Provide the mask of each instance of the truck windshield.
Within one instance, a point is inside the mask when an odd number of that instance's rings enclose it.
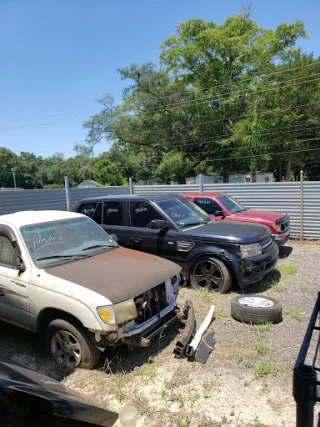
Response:
[[[196,205],[191,202],[187,199],[180,198],[178,199],[170,199],[163,201],[157,202],[158,206],[181,228],[189,226],[203,224],[211,221],[210,217],[200,208]]]
[[[83,217],[35,224],[22,227],[20,231],[25,242],[28,250],[35,264],[42,267],[48,266],[54,263],[65,263],[77,259],[89,257],[102,251],[109,250],[118,246],[114,240],[89,218]]]
[[[234,198],[231,196],[218,196],[217,199],[228,209],[230,213],[237,213],[248,210],[243,206],[243,205]]]

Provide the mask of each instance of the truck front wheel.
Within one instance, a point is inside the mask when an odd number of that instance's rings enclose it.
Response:
[[[191,276],[190,274],[191,284],[197,289],[202,290],[207,289],[214,292],[222,293],[226,293],[230,289],[232,282],[232,277],[230,272],[227,266],[223,262],[218,259],[207,256],[199,259],[195,261],[191,269]]]
[[[91,369],[98,363],[100,356],[100,351],[90,340],[88,331],[80,325],[76,326],[66,320],[60,319],[55,319],[48,325],[45,336],[47,349],[52,355],[55,361],[62,366],[69,369],[73,369],[77,367]]]

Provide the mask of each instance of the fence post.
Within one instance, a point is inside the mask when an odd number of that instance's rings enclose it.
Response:
[[[199,193],[203,193],[203,174],[199,174],[198,176],[199,186]]]
[[[69,185],[68,176],[64,176],[65,184],[66,200],[67,207],[67,211],[70,211],[70,202]]]
[[[304,190],[303,186],[304,178],[303,174],[303,170],[301,170],[300,173],[300,240],[303,240],[303,190]]]
[[[133,178],[131,177],[129,177],[129,190],[130,194],[133,194]]]

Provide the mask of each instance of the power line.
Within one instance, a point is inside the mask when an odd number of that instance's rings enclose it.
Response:
[[[168,107],[173,106],[181,110],[183,108],[200,103],[207,103],[220,102],[224,100],[223,97],[227,95],[230,99],[230,92],[225,92],[218,97],[210,99],[205,97],[199,100],[199,99],[184,102],[183,106],[177,106],[176,103],[166,105],[159,109],[148,112],[144,111],[140,111],[137,115],[144,114],[150,115],[157,112],[161,112],[167,109]],[[309,80],[309,76],[307,77],[303,77],[306,81],[299,82],[290,84],[290,85],[286,83],[303,78],[301,77],[296,79],[292,79],[285,82],[281,82],[281,86],[280,87],[280,83],[273,83],[265,85],[261,85],[255,94],[258,95],[265,92],[269,90],[273,90],[278,89],[281,87],[287,88],[297,86],[297,85],[311,83],[309,82],[320,80],[317,78]],[[248,94],[247,93],[251,90],[255,90],[255,86],[250,88],[247,88],[235,91],[232,94],[233,97],[238,96],[244,93]],[[263,88],[268,86],[272,86],[269,89],[263,90]],[[320,73],[316,73],[315,75],[320,75]]]
[[[230,161],[231,160],[235,160],[249,158],[258,157],[262,157],[266,155],[266,153],[263,154],[257,154],[246,156],[242,156],[223,158],[208,160],[203,160],[200,162],[197,163],[207,162],[222,161],[226,160]],[[286,154],[290,154],[303,152],[308,151],[315,151],[320,150],[320,147],[316,148],[315,148],[291,151],[283,152],[281,152],[281,155]],[[279,155],[279,152],[274,152],[272,153],[267,153],[269,155]]]
[[[217,89],[223,87],[230,86],[238,84],[242,84],[244,82],[248,81],[252,81],[253,79],[251,76],[250,78],[242,79],[243,80],[234,81],[214,86],[213,85],[200,88],[194,87],[189,88],[200,92],[201,91],[213,89]],[[270,76],[283,74],[292,71],[298,71],[301,69],[308,68],[308,67],[320,65],[320,63],[315,62],[313,63],[298,67],[294,67],[284,70],[274,72],[266,74],[264,77],[268,78]],[[178,92],[173,92],[171,95],[159,96],[162,100],[174,96],[184,94],[189,95],[193,94],[190,90],[186,89],[182,90],[184,91]],[[304,76],[307,77],[309,76]]]
[[[264,116],[272,114],[279,114],[285,112],[291,111],[307,106],[309,107],[315,105],[319,106],[318,102],[311,103],[301,104],[295,106],[291,106],[278,110],[262,111],[258,116]],[[199,143],[203,144],[210,143],[210,140],[213,140],[218,137],[230,137],[230,135],[226,136],[225,134],[221,134],[211,138],[207,138],[205,142],[203,141],[199,141],[199,136],[192,137],[191,135],[188,140],[193,139],[197,140],[195,143]],[[220,118],[220,119],[197,121],[196,125],[202,125],[210,123],[214,123],[219,122],[225,120],[225,118]],[[244,119],[249,118],[254,115],[253,112],[252,114],[248,114],[240,116],[234,116],[228,118],[230,119]],[[41,146],[37,146],[33,148],[44,148],[70,144],[69,142],[58,144],[53,144]],[[81,140],[77,141],[72,142],[76,144],[86,143],[86,140]],[[182,139],[178,141],[174,141],[175,147],[177,143],[186,141]],[[182,144],[177,146],[194,145],[194,143],[190,143],[188,144]],[[158,129],[167,129],[164,128],[158,127]],[[289,127],[285,127],[284,130]],[[49,155],[44,157],[50,157]]]
[[[76,119],[71,121],[53,124],[38,124],[25,126],[17,128],[7,128],[9,129],[0,128],[0,132],[15,131],[19,130],[32,129],[40,129],[62,126],[70,124],[78,123],[84,121],[81,119]]]
[[[0,123],[7,123],[20,121],[35,120],[40,120],[55,117],[60,117],[64,116],[81,114],[85,112],[99,111],[99,108],[94,108],[92,109],[87,109],[80,112],[70,112],[60,113],[42,116],[32,117],[28,117],[16,118],[5,120],[0,120]],[[292,67],[285,70],[277,71],[266,74],[265,77],[269,77],[275,75],[279,75],[293,71],[299,71],[299,70],[319,65],[319,63],[317,62],[312,63],[297,67]],[[221,84],[214,86],[214,90],[215,89],[240,83],[253,80],[251,76],[250,78],[243,79],[236,82],[232,82]],[[183,91],[177,92],[172,93],[174,94],[162,96],[161,99],[169,98],[170,97],[181,94],[185,94],[189,95],[193,93],[188,89],[184,89]],[[201,91],[208,90],[213,88],[212,84],[211,86],[201,87],[203,88],[192,87],[191,90]],[[305,76],[306,78],[309,76]]]
[[[91,111],[93,110],[97,111],[99,110],[97,107],[96,109],[84,110],[81,112],[72,112],[62,113],[50,115],[43,116],[37,117],[30,117],[20,118],[5,120],[0,120],[0,123],[5,123],[21,121],[32,120],[38,120],[50,118],[55,117],[59,117],[63,116],[72,115],[82,114],[85,112]]]
[[[149,115],[163,110],[171,106],[175,106],[180,109],[188,106],[195,105],[199,103],[209,103],[219,101],[221,101],[221,97],[225,96],[225,95],[229,96],[231,93],[227,92],[222,94],[217,98],[212,99],[206,98],[184,102],[184,106],[177,106],[176,103],[166,105],[160,109],[149,112],[139,112],[138,115],[143,113]],[[28,129],[41,129],[45,128],[62,126],[75,123],[82,121],[82,119],[76,119],[71,121],[59,123],[51,124],[37,124],[19,127],[17,128],[0,128],[0,132],[14,131]],[[319,79],[310,79],[310,77],[316,76],[320,76],[320,73],[315,73],[308,76],[304,76],[282,82],[283,87],[290,87],[295,86],[301,84],[306,84]],[[280,83],[272,83],[268,84],[261,85],[256,93],[257,94],[263,93],[270,90],[274,90],[278,88],[276,85]],[[247,88],[235,91],[232,96],[237,96],[254,89],[254,87],[250,88]],[[290,82],[299,80],[301,79],[305,79],[305,81],[289,84],[287,83]],[[264,88],[271,86],[269,89],[263,90]]]

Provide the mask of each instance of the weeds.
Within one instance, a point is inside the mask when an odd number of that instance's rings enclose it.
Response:
[[[204,380],[202,386],[204,390],[204,398],[208,399],[211,395],[211,392],[214,387],[218,386],[218,382],[216,379],[212,379],[212,378],[208,380]]]
[[[261,338],[259,338],[254,344],[254,348],[257,353],[262,354],[266,354],[269,350],[268,346],[263,342]]]
[[[301,312],[298,310],[291,309],[288,309],[284,310],[284,313],[288,315],[292,318],[300,322],[304,320],[305,319],[305,315]]]
[[[114,390],[115,398],[119,401],[117,402],[121,403],[125,395],[125,391],[122,383],[123,377],[124,376],[120,375],[116,377],[113,383],[115,387]],[[112,390],[112,387],[111,388]]]
[[[154,360],[150,355],[149,357],[146,366],[145,365],[143,369],[140,369],[140,373],[145,376],[145,382],[148,382],[153,379],[156,375],[156,369]]]
[[[255,366],[255,376],[258,378],[260,378],[267,375],[271,372],[271,367],[269,363],[265,362],[261,361],[263,362],[258,362]]]
[[[195,391],[190,388],[189,387],[188,394],[188,400],[191,404],[191,406],[195,406],[194,405],[199,399],[200,398],[200,394],[196,391]]]
[[[265,322],[263,323],[250,323],[249,326],[251,328],[257,329],[261,332],[266,332],[270,330],[273,326],[273,323],[271,322]]]
[[[282,263],[277,266],[277,268],[283,275],[287,276],[295,274],[297,271],[297,267],[295,264],[289,263]]]
[[[272,281],[270,284],[270,289],[273,289],[271,290],[281,292],[285,290],[286,288],[283,282],[282,281],[278,282],[276,281]]]
[[[190,424],[187,422],[182,421],[179,417],[178,419],[175,420],[176,424],[176,427],[190,427]]]
[[[215,298],[212,292],[207,289],[209,288],[206,288],[201,292],[200,297],[200,301],[201,305],[216,305],[215,302]]]

